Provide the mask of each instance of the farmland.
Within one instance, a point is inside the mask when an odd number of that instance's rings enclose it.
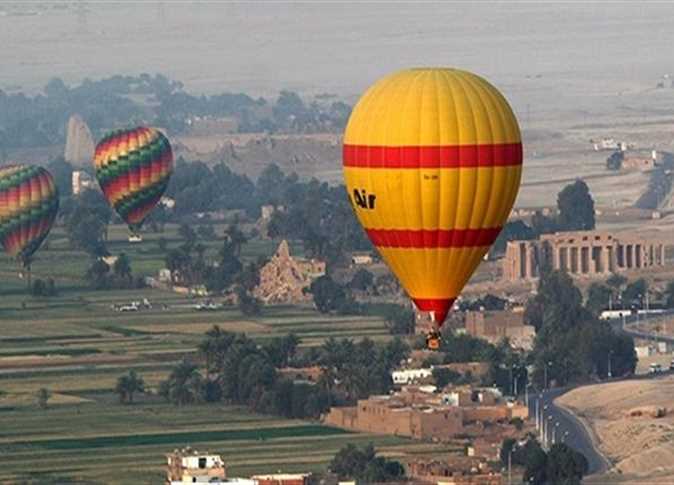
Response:
[[[392,457],[441,447],[435,444],[413,444],[400,438],[352,434],[316,423],[253,414],[245,408],[212,404],[179,407],[164,402],[157,394],[158,385],[181,358],[192,355],[204,332],[216,324],[226,330],[243,332],[260,342],[293,332],[300,337],[302,346],[317,346],[328,337],[369,337],[381,342],[390,338],[382,318],[375,316],[335,316],[318,314],[310,305],[265,307],[260,315],[245,318],[236,307],[226,306],[216,311],[196,311],[196,300],[172,292],[155,289],[93,291],[82,278],[91,260],[83,253],[72,250],[58,227],[33,265],[32,278],[54,278],[58,294],[50,298],[29,297],[15,262],[5,257],[0,262],[0,466],[0,483],[21,481],[47,483],[159,483],[162,479],[165,453],[187,445],[222,453],[232,476],[278,471],[308,471],[322,469],[341,446],[348,442],[373,443]],[[180,244],[175,227],[168,227],[164,234],[149,234],[141,244],[127,244],[125,228],[112,226],[108,246],[112,254],[127,253],[134,275],[151,276],[165,265],[155,240],[164,236],[170,248]],[[118,377],[133,368],[145,379],[147,392],[130,405],[121,405],[113,391]],[[270,256],[277,243],[255,239],[244,246],[242,253],[244,261]],[[153,308],[125,313],[114,311],[112,306],[147,298]],[[47,388],[51,395],[46,410],[36,404],[37,390]],[[222,240],[207,242],[207,256],[214,256]],[[301,248],[293,247],[294,254],[301,253]]]

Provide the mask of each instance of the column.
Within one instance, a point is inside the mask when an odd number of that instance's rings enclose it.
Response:
[[[660,252],[660,262],[659,260],[660,266],[664,266],[665,264],[665,248],[664,244],[662,244],[659,246]]]
[[[633,268],[633,245],[629,244],[628,244],[624,246],[625,250],[625,267],[629,269]]]
[[[604,246],[602,246],[600,252],[601,250],[600,254],[602,262],[602,272],[605,273],[610,273],[611,271],[610,252],[610,247]]]
[[[532,248],[530,244],[525,245],[525,266],[526,276],[529,280],[534,277],[533,266],[533,259]]]

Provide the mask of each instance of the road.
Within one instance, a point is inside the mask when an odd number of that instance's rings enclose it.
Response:
[[[571,389],[555,389],[530,395],[529,404],[530,415],[536,420],[536,402],[538,401],[539,411],[543,413],[543,418],[546,422],[547,441],[551,444],[554,433],[555,442],[562,441],[574,449],[580,452],[587,458],[589,466],[588,475],[606,472],[611,466],[610,462],[596,449],[588,431],[582,423],[571,413],[554,404],[553,400]],[[541,434],[539,432],[539,441]]]

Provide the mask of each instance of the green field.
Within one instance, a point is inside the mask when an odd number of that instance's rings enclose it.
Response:
[[[32,298],[25,292],[25,280],[19,278],[15,260],[0,258],[0,465],[0,483],[162,483],[165,453],[187,445],[222,454],[232,476],[279,471],[314,471],[323,469],[337,450],[347,442],[365,443],[371,441],[382,451],[394,457],[443,448],[438,445],[416,444],[405,439],[355,434],[313,423],[257,415],[238,407],[206,404],[181,408],[163,402],[156,394],[158,384],[182,357],[193,353],[204,332],[216,323],[227,330],[243,332],[261,342],[294,331],[302,340],[302,346],[318,346],[328,337],[368,337],[385,342],[389,337],[382,319],[376,316],[325,316],[308,306],[267,306],[259,317],[244,317],[234,306],[208,313],[194,310],[195,299],[156,289],[97,291],[89,289],[82,277],[90,262],[85,254],[70,249],[64,234],[57,229],[33,265],[33,278],[55,278],[58,296],[50,298]],[[144,243],[131,245],[126,240],[126,228],[111,227],[109,245],[112,254],[127,253],[135,275],[154,275],[164,264],[156,240],[163,235],[172,247],[181,244],[173,226],[164,234],[146,234]],[[136,369],[145,380],[149,392],[133,405],[119,405],[112,390],[118,377],[130,369]],[[277,245],[269,241],[252,241],[243,248],[243,258],[249,260],[271,255]],[[154,308],[131,313],[117,313],[110,306],[147,298]],[[34,395],[43,386],[52,392],[48,410],[38,409]],[[209,242],[207,255],[214,256],[222,241]],[[301,253],[301,248],[293,247],[294,254]]]

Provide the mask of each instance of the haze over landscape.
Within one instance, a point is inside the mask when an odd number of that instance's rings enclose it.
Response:
[[[0,252],[0,483],[44,484],[233,483],[240,485],[445,484],[456,485],[674,483],[674,4],[663,2],[500,1],[62,1],[24,2],[0,0]],[[384,76],[408,67],[455,67],[484,77],[493,87],[463,73],[409,81],[405,71],[354,110],[364,91]],[[395,104],[405,88],[405,108]]]

